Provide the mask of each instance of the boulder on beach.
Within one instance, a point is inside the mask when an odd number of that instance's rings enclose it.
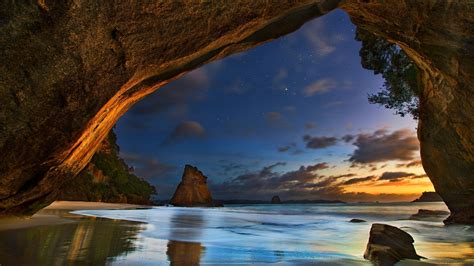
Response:
[[[182,180],[178,186],[173,196],[169,203],[175,206],[192,207],[213,207],[213,200],[210,192],[207,185],[207,177],[203,175],[204,174],[195,167],[190,165],[186,165],[183,173]]]
[[[413,244],[414,240],[410,234],[396,227],[384,224],[372,224],[369,239],[366,250],[364,254],[364,258],[371,261],[376,266],[388,266],[393,265],[403,259],[409,259],[418,260],[423,257],[419,256],[416,252]]]
[[[273,196],[271,200],[271,204],[281,204],[281,200],[280,200],[279,196]]]
[[[366,220],[354,218],[355,219],[352,219],[348,222],[353,223],[365,223],[366,221]]]
[[[449,217],[450,212],[441,210],[434,210],[420,209],[419,208],[418,213],[414,214],[409,217],[410,220],[425,220],[441,221],[447,217],[448,215]]]

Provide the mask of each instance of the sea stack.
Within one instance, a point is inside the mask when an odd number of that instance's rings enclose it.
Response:
[[[271,200],[271,204],[281,204],[281,200],[280,200],[279,196],[273,196]]]
[[[213,207],[213,200],[210,192],[207,185],[207,177],[203,175],[204,174],[195,167],[190,165],[186,165],[183,172],[182,179],[170,201],[171,204],[175,206],[192,207]]]
[[[387,266],[394,265],[401,260],[406,259],[411,259],[418,260],[423,257],[419,256],[416,252],[413,244],[415,240],[408,233],[396,227],[384,224],[372,224],[369,239],[366,250],[364,254],[364,258],[371,261],[376,266]]]

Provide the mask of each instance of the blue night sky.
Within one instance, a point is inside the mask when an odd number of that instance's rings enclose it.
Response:
[[[416,122],[410,117],[394,116],[393,111],[367,102],[367,94],[376,92],[383,85],[383,79],[362,68],[358,54],[361,44],[354,40],[355,27],[343,11],[337,10],[325,16],[309,22],[296,32],[250,50],[204,66],[169,84],[135,105],[117,124],[115,130],[121,150],[121,155],[129,165],[134,166],[136,174],[156,185],[159,199],[168,199],[179,182],[185,164],[195,165],[208,176],[214,198],[227,199],[242,198],[265,199],[276,193],[287,199],[313,199],[322,198],[352,201],[375,200],[406,200],[414,198],[416,194],[432,188],[420,165],[416,136]]]

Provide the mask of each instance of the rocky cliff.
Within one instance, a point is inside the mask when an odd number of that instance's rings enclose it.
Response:
[[[421,71],[420,118],[418,128],[418,137],[420,141],[423,167],[433,184],[437,193],[444,199],[452,214],[446,222],[474,223],[474,131],[472,127],[474,120],[474,107],[472,99],[474,98],[474,2],[460,1],[456,2],[440,1],[396,1],[380,3],[374,0],[364,4],[353,1],[347,1],[341,7],[348,12],[354,24],[364,29],[399,45],[416,64]]]
[[[421,196],[417,199],[412,202],[436,202],[443,201],[441,197],[435,192],[423,192]]]
[[[78,176],[70,182],[66,183],[61,190],[58,196],[58,200],[71,200],[107,202],[152,205],[151,196],[156,192],[154,187],[144,180],[134,175],[124,161],[118,156],[119,148],[116,142],[116,136],[112,130],[106,139],[101,143],[100,147],[93,157],[86,168],[80,172]]]
[[[264,1],[225,1],[221,2],[177,1],[162,2],[64,1],[41,0],[20,2],[4,1],[0,3],[0,109],[0,213],[31,213],[55,199],[62,184],[68,182],[84,169],[118,118],[137,101],[179,76],[205,63],[245,50],[293,31],[310,19],[323,15],[338,6],[346,10],[357,26],[397,44],[405,51],[421,70],[422,89],[420,123],[418,130],[423,164],[437,191],[446,202],[452,212],[451,222],[474,222],[474,134],[471,126],[474,121],[472,99],[474,95],[473,3],[466,1],[366,1],[308,0],[281,2],[277,5]]]
[[[207,185],[207,177],[203,175],[203,173],[196,168],[190,165],[186,165],[183,172],[182,179],[177,188],[173,196],[170,201],[170,204],[177,206],[193,207],[202,206],[210,207],[214,206],[213,200],[210,192]]]

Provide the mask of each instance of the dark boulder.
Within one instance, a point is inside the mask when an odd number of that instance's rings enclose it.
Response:
[[[365,223],[366,221],[366,220],[354,218],[355,219],[352,219],[348,222],[353,223]]]
[[[423,257],[419,256],[416,252],[413,244],[415,240],[408,233],[396,227],[384,224],[372,224],[369,239],[366,250],[364,254],[364,258],[371,261],[376,266],[386,266],[393,265],[399,261],[405,259],[409,259],[418,260]]]
[[[279,196],[273,196],[271,200],[271,204],[281,204],[281,200],[280,200]]]

